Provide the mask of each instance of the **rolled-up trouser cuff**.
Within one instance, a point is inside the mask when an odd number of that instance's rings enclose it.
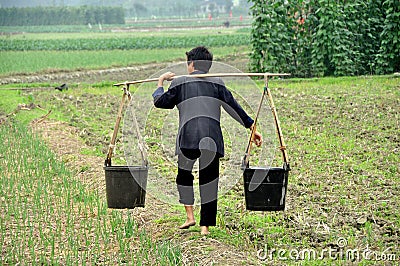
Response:
[[[177,185],[178,190],[179,194],[179,201],[181,204],[188,205],[194,205],[194,195],[193,186],[189,186]]]

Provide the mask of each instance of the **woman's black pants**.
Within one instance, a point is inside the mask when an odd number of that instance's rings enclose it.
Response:
[[[176,180],[178,190],[180,199],[179,202],[185,205],[194,205],[194,198],[193,183],[194,177],[192,173],[194,163],[199,158],[199,188],[201,201],[200,222],[200,226],[215,226],[216,224],[218,190],[219,168],[219,160],[220,156],[216,153],[208,150],[203,150],[181,149],[181,154],[178,155],[178,172]]]

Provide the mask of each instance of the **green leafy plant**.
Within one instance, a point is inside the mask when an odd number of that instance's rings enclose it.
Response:
[[[377,73],[388,73],[400,70],[400,7],[399,2],[395,0],[387,0],[383,1],[382,8],[384,11],[384,16],[383,29],[380,35],[380,45],[379,52],[377,55]]]
[[[289,72],[296,76],[304,77],[317,76],[335,76],[373,74],[385,74],[400,71],[400,8],[397,2],[393,0],[378,1],[366,0],[345,1],[317,0],[306,1],[302,0],[273,0],[263,1],[252,1],[254,4],[251,9],[254,18],[251,36],[252,51],[251,56],[251,69],[257,71],[264,71]]]

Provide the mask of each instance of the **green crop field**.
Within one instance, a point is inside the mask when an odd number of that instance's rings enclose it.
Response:
[[[0,215],[0,249],[2,253],[0,264],[55,264],[202,265],[216,262],[220,265],[377,265],[395,265],[399,263],[400,223],[398,208],[400,201],[400,108],[400,77],[395,75],[308,79],[271,79],[270,85],[286,142],[291,167],[285,212],[255,212],[246,210],[241,177],[235,187],[220,197],[216,228],[211,228],[211,236],[201,237],[197,226],[183,232],[176,229],[184,220],[183,210],[175,205],[159,204],[149,194],[145,208],[138,210],[107,210],[104,186],[104,173],[102,167],[115,121],[122,92],[111,84],[124,81],[116,78],[92,77],[91,83],[71,80],[68,91],[53,90],[64,80],[40,81],[50,70],[63,73],[67,70],[90,69],[179,61],[183,60],[184,51],[192,47],[170,47],[166,46],[153,49],[106,50],[98,51],[1,51],[1,78],[13,77],[13,73],[35,73],[39,80],[30,83],[11,83],[0,86],[0,141],[6,145],[0,146],[0,203],[3,211]],[[138,123],[145,126],[148,135],[144,136],[153,168],[161,172],[164,179],[174,179],[174,169],[167,155],[160,152],[158,133],[171,122],[153,110],[148,114],[138,114]],[[217,58],[228,64],[240,59],[246,60],[248,45],[227,43],[223,46],[211,48]],[[93,44],[102,39],[102,33],[85,36],[77,33],[66,34],[65,38],[55,33],[47,34],[40,33],[25,36],[28,43],[41,39],[45,44],[63,40],[88,40]],[[115,163],[124,163],[122,141],[118,136]],[[158,32],[137,34],[139,39],[169,37]],[[136,77],[145,78],[161,69],[151,69],[143,73],[131,73]],[[277,142],[276,147],[274,166],[282,165]],[[1,38],[11,42],[25,39],[19,35]],[[245,88],[235,88],[236,94],[250,97]],[[127,33],[122,39],[134,38],[135,33]],[[113,33],[106,33],[106,43],[113,38]],[[264,82],[255,80],[261,91]],[[150,84],[148,93],[150,98],[154,84]],[[245,33],[234,31],[228,34],[240,35]],[[139,87],[133,85],[131,89],[134,94]],[[199,208],[195,208],[197,221],[199,217]]]
[[[155,36],[141,37],[123,38],[119,37],[109,38],[101,38],[94,39],[88,38],[76,39],[58,39],[36,40],[23,40],[19,39],[9,40],[5,39],[0,44],[0,51],[45,51],[49,50],[58,51],[69,51],[82,50],[86,51],[95,50],[117,50],[140,49],[180,48],[191,47],[201,43],[211,47],[234,46],[249,45],[249,38],[248,34],[221,34],[219,35],[208,35],[186,36]]]
[[[70,171],[40,139],[22,124],[17,122],[12,124],[8,124],[0,126],[0,137],[5,145],[1,146],[2,161],[0,168],[2,173],[0,182],[1,194],[1,206],[3,211],[0,217],[0,235],[2,256],[1,260],[2,264],[67,264],[118,264],[130,261],[159,264],[175,264],[180,258],[180,251],[166,242],[153,242],[149,236],[138,228],[133,218],[117,211],[108,212],[105,203],[95,191],[90,191],[84,183],[76,178],[76,173]],[[133,238],[139,239],[148,246],[137,245],[138,249],[133,252]],[[147,253],[149,249],[157,250],[158,256],[153,257]],[[117,247],[118,253],[112,250]]]
[[[220,34],[211,34],[206,31],[197,32],[189,31],[178,32],[168,31],[163,33],[157,32],[145,33],[141,32],[135,33],[69,33],[65,34],[53,33],[24,34],[0,37],[0,76],[12,74],[31,73],[42,71],[89,69],[95,69],[109,67],[122,67],[148,63],[184,60],[184,51],[199,44],[205,45],[213,48],[216,57],[222,57],[240,52],[249,52],[249,35],[243,31],[226,29]]]
[[[50,72],[65,70],[69,71],[83,69],[99,69],[113,67],[122,67],[138,65],[142,64],[181,61],[185,60],[184,52],[190,48],[167,48],[165,49],[143,49],[121,50],[85,51],[14,51],[2,52],[0,56],[0,76],[4,77],[11,74],[24,74],[41,72],[45,71]],[[237,46],[233,47],[217,47],[213,49],[218,58],[248,51],[248,46]]]

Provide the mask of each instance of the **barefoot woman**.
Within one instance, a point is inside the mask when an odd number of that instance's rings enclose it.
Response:
[[[179,202],[185,206],[187,216],[186,221],[178,228],[185,229],[196,224],[193,211],[194,200],[193,183],[194,178],[192,174],[193,165],[198,158],[199,161],[199,186],[201,202],[200,220],[201,234],[209,234],[209,226],[216,226],[219,168],[219,159],[224,156],[224,145],[220,123],[221,106],[234,118],[246,128],[252,128],[254,121],[246,113],[233,97],[220,78],[198,78],[186,76],[173,79],[168,90],[164,92],[163,84],[165,80],[171,80],[175,74],[168,72],[160,76],[158,82],[158,87],[153,94],[154,104],[157,108],[171,109],[176,106],[179,111],[179,129],[177,137],[176,153],[178,157],[178,172],[176,180],[179,196]],[[208,72],[212,64],[213,55],[205,47],[199,46],[186,53],[187,59],[187,69],[189,74],[204,74]],[[254,138],[256,145],[260,146],[262,142],[262,136],[256,131]]]

